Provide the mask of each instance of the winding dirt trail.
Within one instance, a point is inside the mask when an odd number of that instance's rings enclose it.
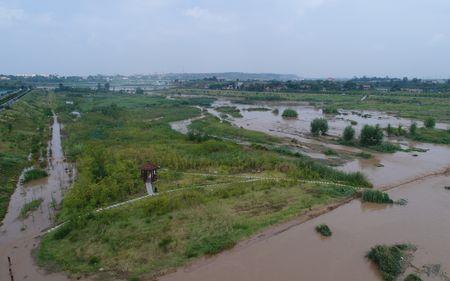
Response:
[[[25,186],[19,183],[13,195],[12,195],[6,216],[0,229],[0,280],[5,281],[11,280],[11,274],[15,281],[27,280],[38,281],[58,281],[69,280],[63,273],[54,273],[48,274],[39,268],[35,263],[32,252],[39,243],[39,238],[42,232],[53,224],[53,218],[55,213],[54,206],[61,201],[64,191],[70,186],[71,180],[68,164],[65,163],[61,144],[60,125],[55,114],[53,117],[52,136],[49,146],[51,150],[49,161],[49,176],[47,179],[38,181]],[[40,198],[43,200],[38,210],[34,211],[28,218],[24,219],[19,218],[20,211],[23,205],[31,200]]]

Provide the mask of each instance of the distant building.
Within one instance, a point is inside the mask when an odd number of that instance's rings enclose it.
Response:
[[[375,90],[379,92],[389,92],[389,88],[376,88]]]
[[[423,91],[423,89],[415,88],[401,88],[401,92],[402,91],[413,93],[422,93]]]

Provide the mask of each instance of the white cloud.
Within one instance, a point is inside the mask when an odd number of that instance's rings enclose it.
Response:
[[[439,45],[447,39],[447,35],[443,33],[437,33],[433,35],[428,42],[428,45],[433,46]]]
[[[35,25],[48,24],[52,22],[52,18],[49,13],[33,14],[27,13],[25,10],[16,8],[10,8],[3,6],[0,1],[0,28],[9,28],[15,25],[24,23],[31,24]]]
[[[26,19],[26,13],[21,9],[12,9],[5,7],[0,6],[0,27],[9,26],[10,26],[19,21]]]
[[[329,3],[335,1],[333,0],[299,0],[301,1],[297,1],[293,2],[295,3],[298,14],[302,15],[306,13],[309,10],[314,10],[319,8]]]
[[[215,14],[211,12],[207,9],[201,8],[196,6],[192,8],[185,10],[184,14],[189,17],[200,20],[222,22],[227,21],[227,17],[223,15],[217,14]]]

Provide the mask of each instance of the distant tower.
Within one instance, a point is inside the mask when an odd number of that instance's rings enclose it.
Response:
[[[148,162],[142,166],[141,167],[141,177],[145,184],[148,195],[155,195],[157,191],[153,186],[153,181],[154,183],[157,179],[157,169],[160,167],[150,162]]]

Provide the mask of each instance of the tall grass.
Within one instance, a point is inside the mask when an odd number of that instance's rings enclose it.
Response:
[[[369,189],[365,189],[362,194],[362,200],[365,202],[370,202],[382,204],[388,203],[389,204],[394,202],[389,196],[387,193],[377,190]]]
[[[26,183],[30,181],[35,180],[42,178],[49,176],[48,175],[46,171],[41,169],[33,169],[26,171],[24,174],[24,180],[23,178],[24,183]]]
[[[35,199],[23,205],[23,206],[20,211],[20,218],[24,219],[28,217],[30,213],[38,209],[41,204],[43,201],[42,197],[38,199]]]

